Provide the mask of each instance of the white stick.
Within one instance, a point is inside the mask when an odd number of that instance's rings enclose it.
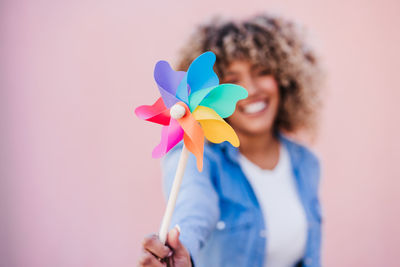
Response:
[[[159,233],[159,238],[162,243],[165,244],[172,216],[175,206],[180,187],[186,166],[189,153],[188,149],[183,144],[183,146],[176,172],[171,191],[169,197],[166,209],[164,214]]]

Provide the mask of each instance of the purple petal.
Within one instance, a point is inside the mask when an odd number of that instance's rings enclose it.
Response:
[[[154,78],[158,86],[161,95],[167,108],[169,108],[176,103],[180,101],[176,96],[176,94],[178,87],[185,76],[187,72],[179,71],[174,71],[171,67],[168,62],[164,61],[159,61],[156,65],[154,71]]]

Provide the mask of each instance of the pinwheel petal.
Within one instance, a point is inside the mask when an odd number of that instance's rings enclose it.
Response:
[[[218,85],[219,81],[218,77],[213,70],[213,66],[216,60],[216,57],[214,53],[209,51],[202,54],[193,61],[189,67],[187,74],[187,82],[190,87],[190,93],[193,93],[201,89]]]
[[[187,81],[187,74],[185,74],[180,83],[177,89],[176,94],[177,98],[184,102],[186,104],[188,104],[188,99],[189,91]]]
[[[143,105],[136,108],[135,111],[136,116],[140,118],[141,119],[159,124],[164,125],[168,125],[170,121],[170,116],[169,111],[165,105],[161,97],[152,105]]]
[[[185,116],[178,120],[179,124],[180,124],[184,131],[184,143],[188,150],[194,154],[196,158],[198,170],[201,172],[203,167],[203,162],[204,140],[204,134],[202,129],[191,113],[187,105],[182,102],[177,103],[185,108],[186,112]]]
[[[248,96],[248,92],[242,87],[238,85],[232,84],[221,84],[211,90],[209,94],[208,93],[198,105],[208,107],[215,111],[219,115],[224,118],[231,116],[235,110],[236,104],[239,100],[246,98]],[[198,100],[196,98],[196,103]]]
[[[175,119],[171,118],[168,126],[163,126],[161,136],[161,140],[159,144],[153,149],[152,156],[154,158],[159,158],[166,154],[166,153],[182,140],[184,133],[182,128],[179,124]]]
[[[204,98],[217,86],[211,86],[213,87],[204,88],[190,94],[189,99],[189,107],[191,111],[192,112],[193,112]]]
[[[180,100],[176,97],[177,89],[180,84],[182,80],[186,75],[186,72],[180,71],[174,71],[171,67],[168,62],[164,61],[158,61],[155,67],[154,72],[154,77],[159,89],[161,95],[164,101],[165,105],[169,108],[176,103]]]
[[[198,106],[192,114],[195,119],[200,123],[205,136],[210,142],[217,143],[221,143],[225,141],[230,142],[233,146],[238,147],[240,143],[238,138],[235,132],[231,126],[227,123],[211,108],[202,106]]]

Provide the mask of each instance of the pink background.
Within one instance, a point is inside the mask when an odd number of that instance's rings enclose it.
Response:
[[[329,76],[322,125],[319,137],[314,145],[323,162],[322,198],[325,214],[323,260],[326,266],[398,266],[400,199],[399,188],[400,130],[398,101],[400,97],[399,78],[400,63],[399,46],[400,2],[392,0],[374,1],[220,1],[211,0],[194,2],[190,1],[109,1],[2,1],[0,5],[0,73],[2,132],[0,203],[0,266],[43,267],[76,267],[135,266],[140,250],[140,241],[145,234],[157,231],[163,213],[164,203],[161,190],[159,161],[150,158],[152,148],[159,140],[160,129],[137,119],[133,114],[134,107],[155,100],[158,94],[152,76],[154,64],[159,59],[172,60],[195,25],[215,14],[222,14],[242,17],[269,10],[303,22],[310,30],[313,43],[322,54]]]

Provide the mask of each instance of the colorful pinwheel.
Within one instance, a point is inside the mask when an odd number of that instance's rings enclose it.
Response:
[[[135,113],[140,118],[152,122],[163,125],[160,144],[153,149],[152,156],[157,158],[164,155],[183,139],[184,144],[178,165],[159,233],[160,240],[165,243],[168,230],[186,165],[189,150],[196,156],[198,171],[202,171],[203,161],[204,137],[214,143],[229,142],[234,146],[239,146],[239,140],[232,127],[223,120],[234,112],[238,100],[247,98],[247,92],[243,87],[233,84],[219,84],[219,80],[213,69],[216,58],[215,54],[207,51],[195,59],[191,64],[187,72],[179,71],[174,71],[166,61],[160,61],[155,65],[154,77],[159,89],[161,96],[152,106],[144,105],[136,108]]]
[[[154,77],[159,89],[161,96],[152,106],[144,105],[136,108],[135,113],[140,118],[152,122],[163,125],[161,136],[161,142],[153,149],[152,156],[156,158],[163,156],[178,143],[183,139],[185,145],[196,157],[198,170],[202,171],[203,159],[204,137],[211,142],[216,143],[220,143],[224,141],[229,141],[234,147],[239,147],[239,140],[236,134],[230,125],[222,119],[230,116],[234,112],[237,101],[247,97],[247,92],[243,87],[233,84],[219,84],[219,80],[213,69],[216,58],[215,54],[211,52],[205,52],[194,60],[191,64],[187,72],[181,71],[174,71],[166,61],[160,61],[156,64],[154,72]]]

